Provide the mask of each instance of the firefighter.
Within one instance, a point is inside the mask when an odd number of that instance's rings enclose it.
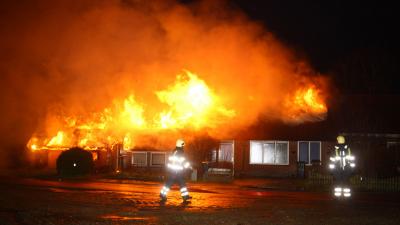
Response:
[[[167,194],[172,186],[175,182],[179,183],[181,195],[184,202],[190,199],[189,193],[184,179],[184,173],[186,169],[190,169],[192,168],[189,162],[185,159],[184,148],[185,142],[181,139],[176,140],[176,147],[171,155],[168,160],[167,169],[167,180],[165,184],[162,188],[160,194],[161,201],[164,202],[167,200]]]
[[[342,197],[347,198],[351,196],[351,189],[349,180],[354,170],[355,166],[355,157],[351,153],[349,146],[345,142],[345,138],[340,135],[337,138],[337,143],[334,148],[334,152],[330,158],[330,162],[329,167],[334,177],[334,195],[339,198]]]

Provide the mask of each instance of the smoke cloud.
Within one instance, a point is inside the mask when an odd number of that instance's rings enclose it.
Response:
[[[236,116],[232,122],[219,129],[230,130],[255,122],[261,118],[289,121],[284,102],[287,95],[294,92],[300,86],[311,83],[324,91],[327,82],[314,71],[304,60],[297,58],[293,51],[284,46],[260,24],[249,19],[241,12],[223,1],[200,1],[189,4],[183,4],[172,0],[162,1],[129,0],[69,1],[32,0],[30,1],[2,1],[0,16],[0,58],[1,100],[2,109],[0,114],[1,144],[1,154],[17,154],[15,148],[22,150],[32,134],[51,120],[48,114],[77,115],[84,116],[110,106],[115,99],[124,99],[130,95],[134,95],[137,102],[142,102],[147,113],[151,113],[158,110],[161,104],[155,92],[166,88],[175,82],[177,74],[181,74],[183,70],[188,70],[198,75],[220,99],[226,108],[235,110]],[[299,120],[314,120],[309,115]]]

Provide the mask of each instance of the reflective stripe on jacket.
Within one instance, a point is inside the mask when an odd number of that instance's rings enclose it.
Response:
[[[178,151],[174,151],[174,152],[168,159],[169,161],[167,165],[168,169],[175,171],[181,171],[190,167],[190,164],[186,159],[183,154],[178,153]]]

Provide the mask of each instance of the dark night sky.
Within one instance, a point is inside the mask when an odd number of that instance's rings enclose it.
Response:
[[[365,93],[380,94],[385,93],[398,94],[400,90],[400,85],[398,63],[399,36],[397,33],[399,17],[398,9],[393,3],[382,1],[371,2],[367,1],[290,1],[268,0],[233,0],[232,4],[242,9],[252,18],[260,21],[283,42],[297,50],[303,56],[307,57],[311,63],[318,71],[332,75],[340,88],[346,93]],[[343,73],[342,64],[346,65],[348,73]]]
[[[313,67],[322,73],[331,77],[335,86],[342,96],[340,100],[336,99],[331,109],[327,120],[319,124],[315,124],[315,133],[312,123],[305,129],[316,135],[323,129],[327,135],[333,136],[336,132],[399,133],[400,94],[399,45],[400,38],[398,32],[399,10],[389,1],[303,1],[257,0],[248,1],[244,0],[232,0],[232,6],[241,8],[250,17],[259,21],[281,41],[309,60]]]

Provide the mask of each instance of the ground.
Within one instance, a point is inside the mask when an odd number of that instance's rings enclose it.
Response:
[[[0,225],[19,224],[188,224],[333,224],[400,224],[400,193],[355,193],[352,199],[341,201],[335,200],[329,192],[314,192],[300,191],[287,186],[276,186],[276,181],[266,180],[237,180],[232,183],[189,183],[189,190],[193,198],[190,204],[183,204],[176,186],[170,193],[168,200],[165,204],[160,204],[158,195],[162,182],[146,182],[123,180],[49,180],[1,177],[0,182]]]

